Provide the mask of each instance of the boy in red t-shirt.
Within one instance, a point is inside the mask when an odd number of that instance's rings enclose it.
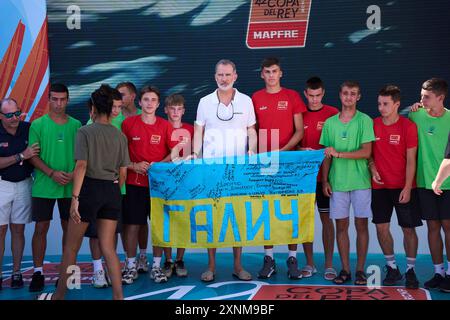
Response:
[[[167,115],[168,121],[172,126],[173,130],[170,144],[172,148],[172,158],[174,159],[183,157],[185,155],[190,155],[192,147],[192,139],[194,132],[194,128],[192,125],[182,122],[182,118],[185,112],[185,98],[180,94],[172,94],[165,99],[165,106],[164,110]],[[168,278],[172,276],[173,272],[179,277],[187,277],[188,272],[184,265],[183,257],[185,252],[185,248],[178,248],[175,263],[172,261],[172,248],[168,247],[163,249],[166,259],[162,270]]]
[[[303,114],[304,126],[304,135],[299,145],[299,150],[316,150],[324,148],[319,143],[322,131],[323,125],[328,118],[335,115],[340,111],[336,108],[322,103],[325,92],[324,84],[319,77],[312,77],[306,81],[306,87],[304,94],[308,102],[307,111]],[[335,231],[333,221],[329,216],[330,210],[330,198],[323,194],[321,179],[321,172],[319,172],[317,177],[316,198],[317,205],[322,225],[322,237],[324,249],[325,261],[324,279],[331,281],[338,275],[332,264],[334,248],[334,243]],[[303,247],[306,258],[306,265],[302,270],[303,277],[309,277],[316,273],[316,270],[313,258],[313,243],[304,243]]]
[[[412,121],[398,114],[400,103],[400,89],[393,85],[387,85],[380,90],[378,98],[378,107],[381,117],[374,119],[374,131],[376,139],[373,145],[372,157],[368,163],[372,174],[372,204],[373,218],[372,222],[376,224],[378,240],[386,260],[386,277],[383,281],[383,285],[390,286],[396,285],[402,278],[401,274],[395,260],[393,239],[389,229],[393,208],[395,208],[398,220],[404,235],[404,244],[407,260],[407,268],[405,276],[405,288],[417,289],[419,285],[414,269],[418,246],[418,239],[415,228],[422,225],[421,217],[415,185],[416,160],[418,141],[417,127]]]
[[[126,187],[127,192],[123,201],[123,233],[127,258],[122,280],[123,284],[131,284],[138,276],[136,261],[136,255],[139,227],[146,224],[150,211],[150,202],[149,183],[147,173],[148,168],[155,162],[167,162],[171,160],[171,149],[170,142],[173,129],[169,122],[155,115],[160,101],[160,91],[156,88],[149,85],[141,89],[139,105],[142,109],[142,114],[126,118],[122,124],[122,130],[127,138],[130,159],[131,163],[128,168]],[[167,282],[167,278],[160,267],[163,248],[153,246],[153,263],[150,276],[156,283]]]
[[[265,83],[265,88],[258,91],[253,94],[252,99],[257,120],[258,132],[259,152],[276,151],[284,151],[295,150],[297,145],[303,137],[303,120],[302,113],[306,111],[306,107],[297,92],[293,90],[281,87],[280,80],[282,76],[282,72],[279,60],[274,57],[263,59],[261,67],[261,77]],[[268,278],[276,272],[276,265],[273,256],[273,246],[264,246],[265,251],[265,255],[262,268],[258,273],[259,278]],[[289,256],[287,261],[288,275],[289,279],[298,279],[302,278],[302,273],[298,268],[298,264],[296,256],[297,252],[297,244],[288,244]]]

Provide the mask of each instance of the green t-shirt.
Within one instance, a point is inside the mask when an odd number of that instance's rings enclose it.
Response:
[[[39,156],[48,167],[56,171],[73,172],[75,165],[74,155],[75,139],[77,131],[81,126],[81,122],[69,116],[67,122],[62,125],[56,123],[46,114],[32,122],[29,133],[29,145],[39,142],[40,152]],[[32,191],[32,196],[34,197],[55,199],[60,198],[71,198],[72,194],[72,182],[64,186],[59,185],[41,171],[36,168]]]
[[[337,152],[351,152],[359,150],[362,146],[362,144],[370,142],[375,140],[373,128],[373,121],[369,116],[361,112],[357,111],[353,118],[347,123],[342,123],[339,119],[340,113],[327,119],[323,127],[320,140],[320,144],[326,147],[334,147]],[[329,181],[333,191],[344,192],[367,189],[371,188],[371,176],[368,167],[368,163],[366,159],[353,159],[333,158],[329,174]]]
[[[125,116],[124,116],[121,111],[115,118],[112,118],[111,123],[114,127],[116,127],[121,133],[122,131],[121,129],[122,123],[125,119]],[[121,194],[124,195],[126,194],[126,184],[124,183],[121,188]],[[92,119],[89,119],[86,125],[89,125],[93,123]],[[139,115],[141,111],[141,109],[138,109],[138,113]]]
[[[445,109],[444,115],[440,117],[431,117],[425,109],[420,109],[416,112],[409,112],[409,118],[416,123],[418,131],[418,139],[419,143],[418,148],[418,157],[416,178],[417,186],[420,188],[432,189],[431,185],[436,176],[444,156],[450,130],[450,110]],[[450,179],[447,179],[441,186],[441,190],[450,190]]]
[[[111,124],[115,127],[120,131],[121,131],[122,122],[126,119],[125,118],[122,113],[121,111],[116,117],[111,119]],[[89,119],[86,125],[89,125],[93,123],[92,119]]]

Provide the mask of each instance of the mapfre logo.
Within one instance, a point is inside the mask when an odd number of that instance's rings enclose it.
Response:
[[[250,10],[246,41],[247,47],[251,49],[268,48],[280,48],[301,47],[305,47],[309,19],[312,0],[252,0]]]
[[[277,109],[280,110],[287,110],[288,108],[288,101],[279,101],[278,104]]]
[[[391,144],[396,145],[400,144],[401,136],[399,135],[390,135],[389,142]]]
[[[150,143],[153,144],[159,144],[161,140],[161,136],[159,135],[153,135],[152,134]]]

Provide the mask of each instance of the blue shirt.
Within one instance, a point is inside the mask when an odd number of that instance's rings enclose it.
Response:
[[[27,148],[30,123],[21,121],[14,136],[7,132],[0,120],[0,157],[8,157],[23,152]],[[25,160],[22,165],[18,162],[0,170],[1,179],[12,182],[18,182],[30,177],[33,170],[33,166],[29,162]]]

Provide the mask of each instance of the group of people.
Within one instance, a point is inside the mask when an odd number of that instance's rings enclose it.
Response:
[[[283,73],[280,61],[275,56],[263,59],[260,75],[266,86],[249,97],[233,87],[238,75],[235,64],[231,60],[221,59],[215,66],[216,91],[200,99],[194,126],[182,122],[186,102],[181,94],[172,94],[165,99],[164,108],[167,120],[155,115],[161,99],[160,91],[154,86],[144,86],[139,93],[139,109],[135,104],[137,90],[131,82],[120,83],[114,88],[104,84],[92,93],[88,101],[90,121],[84,126],[66,113],[70,93],[64,84],[52,84],[49,91],[49,113],[29,123],[21,121],[21,111],[14,99],[6,98],[1,101],[0,120],[0,284],[6,232],[10,225],[13,260],[12,289],[24,286],[20,267],[24,246],[24,225],[36,221],[32,242],[34,270],[29,290],[35,292],[43,291],[45,277],[43,267],[47,236],[56,201],[63,232],[62,242],[63,252],[56,292],[42,295],[41,299],[63,299],[67,289],[68,267],[76,263],[76,257],[85,236],[89,237],[94,269],[93,284],[96,288],[112,285],[113,299],[123,299],[122,284],[131,284],[141,273],[150,272],[150,278],[157,283],[165,282],[174,274],[182,278],[189,275],[183,259],[185,249],[179,247],[174,261],[171,248],[153,247],[153,261],[150,269],[147,260],[148,222],[150,211],[150,195],[147,171],[153,163],[252,154],[269,151],[314,150],[325,148],[326,157],[317,178],[316,200],[321,222],[325,260],[323,277],[337,284],[347,284],[352,278],[349,256],[350,242],[348,231],[351,206],[355,218],[357,261],[354,284],[367,285],[365,269],[369,238],[368,218],[376,225],[377,236],[386,261],[385,285],[397,285],[403,278],[395,259],[390,223],[394,207],[403,232],[406,257],[405,286],[412,289],[420,286],[414,270],[419,240],[415,230],[425,219],[428,229],[428,242],[435,270],[434,277],[424,283],[424,287],[450,292],[450,260],[445,271],[441,230],[445,231],[445,251],[450,258],[450,179],[446,179],[450,173],[450,112],[443,106],[449,88],[445,80],[433,78],[424,82],[421,91],[421,101],[413,105],[408,119],[399,115],[400,89],[394,85],[386,85],[379,92],[378,101],[379,118],[373,119],[356,109],[362,90],[356,81],[344,81],[340,88],[341,110],[323,103],[325,88],[321,79],[315,76],[307,80],[304,90],[305,104],[297,91],[280,86]],[[303,243],[306,264],[300,268],[297,259],[297,244],[287,244],[289,251],[286,266],[288,278],[295,279],[310,277],[317,273],[312,243]],[[263,264],[256,277],[262,279],[270,278],[277,270],[272,246],[265,246]],[[244,269],[241,259],[242,247],[234,247],[233,276],[244,281],[252,280],[252,275]],[[208,248],[208,267],[201,275],[201,281],[214,281],[216,273],[215,248]],[[123,269],[117,255],[117,245],[119,232],[126,257]],[[341,261],[341,269],[338,273],[333,265],[335,238]],[[107,272],[103,269],[102,256],[107,264]]]

